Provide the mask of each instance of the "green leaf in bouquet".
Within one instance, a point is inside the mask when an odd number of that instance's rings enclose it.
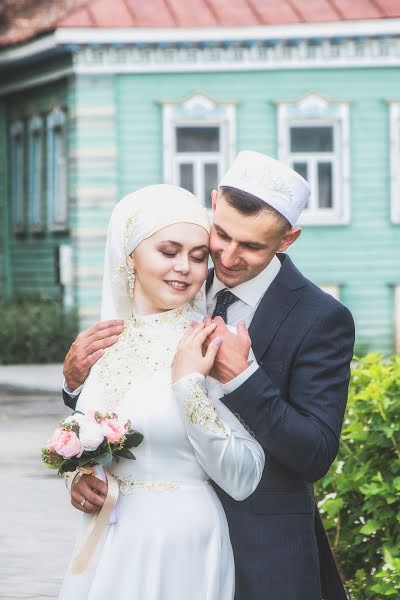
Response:
[[[62,475],[63,473],[76,471],[77,465],[78,467],[76,458],[72,458],[74,459],[65,460],[60,467],[58,471],[58,474]]]
[[[134,431],[134,432],[126,434],[126,440],[124,444],[124,448],[128,448],[135,447],[139,446],[142,441],[143,441],[144,437],[140,432]]]
[[[64,459],[56,453],[52,451],[51,451],[47,448],[42,448],[42,460],[44,464],[47,468],[55,469],[59,469],[65,459]]]
[[[112,463],[113,457],[111,453],[107,452],[95,457],[94,462],[95,464],[99,464],[104,466],[105,467],[110,466]]]
[[[121,448],[114,453],[114,456],[118,456],[123,458],[136,460],[136,458],[132,452],[126,448]]]

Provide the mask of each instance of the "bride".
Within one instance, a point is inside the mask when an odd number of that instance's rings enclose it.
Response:
[[[135,451],[136,461],[122,459],[109,469],[117,481],[120,493],[117,506],[117,521],[107,527],[86,569],[77,575],[68,570],[59,596],[60,600],[136,600],[232,600],[234,596],[234,561],[225,514],[210,479],[238,501],[247,498],[258,485],[264,466],[263,449],[220,400],[223,395],[220,383],[208,376],[219,348],[217,338],[203,354],[203,344],[215,326],[202,324],[205,313],[204,281],[207,274],[209,225],[206,211],[191,193],[171,185],[148,186],[127,196],[116,205],[108,228],[103,286],[102,319],[124,319],[125,329],[114,346],[110,347],[93,367],[78,400],[77,411],[111,410],[144,434],[144,441]],[[77,544],[79,548],[92,518],[89,512],[83,514]],[[84,506],[88,499],[75,497],[74,504]]]

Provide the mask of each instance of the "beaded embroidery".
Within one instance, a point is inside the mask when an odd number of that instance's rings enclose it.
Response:
[[[178,344],[189,323],[189,317],[193,309],[189,303],[180,308],[161,314],[150,320],[134,316],[128,322],[125,329],[116,343],[112,347],[108,348],[97,364],[97,376],[104,387],[104,402],[107,410],[115,410],[130,390],[136,381],[150,376],[170,367]]]
[[[135,489],[146,489],[150,491],[160,492],[163,491],[174,491],[180,488],[178,485],[174,483],[161,480],[157,481],[151,481],[137,480],[130,476],[120,477],[114,475],[119,485],[120,490],[122,494],[127,495],[134,493]]]
[[[200,384],[192,379],[189,379],[188,383],[190,387],[189,394],[185,401],[186,417],[191,424],[198,424],[208,431],[220,434],[224,437],[229,437],[224,425],[218,415],[214,404],[210,401],[205,392]]]

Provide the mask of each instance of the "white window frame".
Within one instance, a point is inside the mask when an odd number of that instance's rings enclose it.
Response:
[[[27,176],[28,222],[31,231],[36,232],[41,232],[44,226],[43,219],[43,202],[42,200],[43,188],[43,120],[40,116],[32,116],[28,123],[28,135],[27,146],[28,152],[27,161],[28,165]]]
[[[12,123],[10,127],[10,180],[12,215],[12,224],[14,233],[22,233],[25,229],[26,225],[25,208],[25,181],[24,177],[25,171],[25,136],[24,123],[20,120]]]
[[[307,162],[309,170],[308,176],[310,180],[311,194],[308,207],[304,209],[298,221],[298,225],[329,225],[348,224],[350,220],[350,167],[349,144],[349,107],[347,103],[339,102],[330,102],[318,94],[312,93],[296,102],[279,102],[278,109],[278,153],[280,160],[291,166],[294,162]],[[290,152],[290,129],[297,126],[308,127],[333,127],[334,152]],[[322,162],[327,161],[331,162],[333,171],[332,186],[332,208],[321,208],[318,204],[318,185],[316,170],[318,161]]]
[[[193,164],[194,170],[194,193],[199,199],[204,200],[204,180],[202,176],[204,165],[209,162],[218,164],[218,182],[234,159],[236,147],[235,114],[235,105],[231,103],[219,103],[202,93],[197,93],[181,102],[163,102],[163,142],[164,164],[164,182],[179,185],[179,168],[181,164]],[[218,127],[220,131],[220,152],[188,153],[177,152],[176,145],[176,127]]]
[[[391,222],[394,224],[400,224],[400,102],[390,102],[390,140],[391,180]]]
[[[329,294],[334,298],[339,301],[340,301],[340,285],[338,284],[321,284],[319,285],[320,289]]]
[[[67,131],[66,127],[67,123],[66,113],[60,108],[55,108],[47,117],[47,218],[49,231],[65,231],[68,227],[68,206],[67,183],[67,145],[66,141]]]

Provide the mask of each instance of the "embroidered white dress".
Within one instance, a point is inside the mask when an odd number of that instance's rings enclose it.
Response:
[[[110,409],[125,419],[131,419],[133,427],[143,433],[144,439],[139,447],[133,449],[137,461],[122,459],[110,468],[120,485],[116,523],[108,526],[87,569],[79,575],[67,572],[59,598],[63,600],[137,600],[232,600],[234,596],[234,562],[226,518],[222,506],[209,481],[211,479],[237,500],[244,499],[254,491],[260,479],[264,465],[264,454],[261,447],[236,418],[218,399],[223,395],[219,383],[194,373],[171,386],[170,366],[180,339],[191,320],[201,318],[189,304],[179,309],[160,314],[132,319],[115,345],[107,350],[100,361],[93,367],[78,401],[77,410]],[[82,522],[77,542],[78,548],[92,517],[82,513]]]

